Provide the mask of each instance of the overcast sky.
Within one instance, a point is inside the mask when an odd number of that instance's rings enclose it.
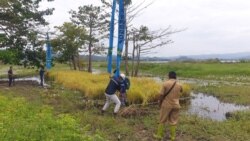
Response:
[[[157,49],[157,54],[151,56],[162,56],[164,57],[186,55],[211,54],[223,54],[227,53],[250,52],[250,0],[155,0],[155,2],[144,11],[134,22],[135,25],[145,25],[152,29],[157,29],[164,28],[171,25],[173,29],[180,29],[187,28],[187,30],[176,34],[169,37],[175,42],[163,48]],[[60,25],[64,22],[69,20],[69,16],[68,11],[72,9],[76,10],[80,6],[88,4],[100,4],[99,0],[56,0],[50,3],[44,2],[40,5],[44,8],[47,7],[54,7],[55,9],[54,14],[46,18],[51,23],[51,27],[56,25]],[[143,0],[133,0],[133,3],[137,3]]]

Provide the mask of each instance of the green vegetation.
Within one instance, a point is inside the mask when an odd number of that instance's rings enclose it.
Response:
[[[77,141],[86,140],[92,141],[115,140],[129,141],[154,140],[152,136],[157,127],[158,111],[158,106],[136,106],[131,110],[138,114],[123,117],[122,114],[115,118],[111,115],[114,107],[112,105],[104,115],[99,114],[105,99],[94,101],[91,99],[87,98],[84,91],[80,92],[76,89],[67,89],[63,85],[50,82],[51,88],[47,89],[26,85],[17,85],[8,89],[0,84],[0,140],[73,140]],[[180,116],[180,121],[177,130],[179,140],[186,141],[247,141],[250,137],[250,111],[235,112],[230,119],[221,122],[204,119],[191,115],[187,115],[186,111],[182,110]],[[239,77],[237,73],[232,73],[229,67],[235,68],[229,64],[225,64],[228,68],[224,70],[224,74],[220,74],[211,68],[209,72],[215,76],[219,76],[224,79],[212,79],[206,76],[204,72],[199,73],[204,74],[203,78],[208,78],[208,80],[200,80],[196,83],[192,85],[192,89],[198,92],[202,92],[213,95],[224,101],[240,104],[250,105],[250,100],[248,92],[248,81],[241,79],[234,83],[224,77],[233,74],[231,80]],[[56,64],[56,68],[51,71],[59,70],[65,73],[61,78],[68,79],[66,72],[61,70],[69,70],[68,65]],[[78,80],[82,77],[89,78],[88,74],[74,71],[78,81],[82,83],[87,80],[82,81]],[[204,66],[210,65],[215,67],[217,63],[196,63],[190,64],[191,68],[197,65]],[[241,70],[246,70],[243,74],[249,76],[247,72],[247,63],[238,63],[242,66]],[[185,74],[195,74],[192,69],[186,69]],[[8,66],[2,67],[1,65],[1,70],[8,69]],[[121,113],[127,110],[127,108],[122,108]],[[78,85],[74,82],[71,82],[70,85]],[[94,83],[98,83],[98,81],[90,79]],[[96,68],[101,67],[96,63]],[[193,78],[199,78],[197,74]],[[180,73],[182,69],[176,71]],[[209,69],[203,68],[204,71]],[[132,87],[138,86],[133,84]],[[105,79],[108,76],[104,75]],[[181,66],[181,63],[177,64]]]
[[[218,122],[199,118],[194,116],[186,115],[181,115],[179,130],[186,134],[191,136],[197,140],[198,141],[237,141],[246,141],[250,139],[250,133],[249,135],[250,129],[249,125],[250,123],[250,111],[246,112],[238,112],[229,120],[222,122]]]
[[[1,127],[0,134],[0,140],[4,141],[11,140],[59,140],[57,141],[66,140],[74,141],[87,140],[91,141],[94,140],[103,140],[101,136],[97,134],[95,135],[88,135],[90,125],[88,124],[82,127],[79,126],[79,121],[72,115],[65,113],[61,113],[55,116],[54,116],[52,107],[46,105],[35,103],[27,103],[25,99],[12,97],[10,96],[12,92],[11,91],[7,92],[7,96],[2,94],[7,91],[0,91],[0,129]],[[26,92],[28,92],[28,88]]]
[[[0,25],[1,29],[0,46],[0,61],[11,64],[24,64],[29,65],[27,64],[39,66],[41,63],[45,62],[45,52],[43,49],[44,41],[41,37],[41,32],[40,27],[48,25],[44,17],[52,14],[54,9],[55,8],[49,8],[41,9],[40,4],[41,0],[32,0],[24,2],[20,0],[1,0],[0,7],[1,11],[0,18],[1,20]],[[49,2],[54,0],[45,0]]]
[[[0,67],[0,78],[7,78],[7,73],[9,69],[10,66],[14,67],[13,68],[13,72],[17,79],[18,78],[28,76],[38,76],[39,74],[39,72],[37,68],[33,68],[27,67],[29,68],[24,68],[23,66],[11,65],[5,65],[1,64]]]
[[[140,75],[147,76],[157,76],[163,78],[165,78],[168,72],[172,70],[176,71],[178,76],[182,78],[193,78],[211,80],[218,80],[227,81],[250,82],[250,63],[248,62],[232,63],[226,63],[203,61],[205,62],[178,62],[156,63],[147,63],[145,62],[140,64]],[[105,62],[98,62],[96,66],[98,69],[98,67],[103,69],[107,66]]]
[[[248,63],[230,63],[210,62],[170,62],[168,63],[158,63],[160,64],[154,63],[143,63],[140,68],[142,73],[145,73],[162,76],[165,76],[168,71],[172,70],[176,71],[179,77],[190,78],[196,78],[203,79],[216,80],[233,81],[238,80],[236,81],[246,82],[250,82],[250,64]]]
[[[233,103],[239,104],[250,105],[250,99],[249,90],[249,86],[247,85],[234,85],[218,84],[210,83],[207,85],[194,85],[192,86],[195,91],[198,92],[202,92],[207,94],[216,96],[218,98],[223,101]]]
[[[138,115],[125,118],[120,116],[113,118],[112,113],[113,107],[109,108],[108,112],[104,115],[99,114],[101,107],[104,103],[104,101],[97,104],[86,101],[84,101],[85,98],[77,91],[68,90],[58,85],[53,85],[53,87],[49,89],[43,89],[30,86],[17,86],[10,89],[0,89],[0,111],[1,115],[0,120],[2,130],[0,132],[1,136],[1,140],[72,140],[80,141],[83,140],[96,141],[109,140],[111,141],[120,139],[124,141],[129,141],[154,140],[152,136],[157,127],[158,111],[158,107],[146,107],[142,108],[148,113],[143,116]],[[202,140],[215,141],[219,141],[223,140],[230,141],[245,141],[250,138],[250,134],[248,134],[250,130],[249,124],[250,120],[250,112],[241,112],[237,113],[229,120],[222,122],[218,122],[199,118],[195,116],[188,115],[187,116],[183,110],[180,117],[180,123],[177,129],[180,140],[191,141],[198,141]]]

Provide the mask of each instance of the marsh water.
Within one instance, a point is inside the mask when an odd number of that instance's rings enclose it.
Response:
[[[227,119],[226,114],[229,113],[237,111],[248,110],[250,110],[250,106],[237,105],[233,103],[226,103],[222,102],[217,98],[208,94],[200,93],[192,93],[190,99],[185,99],[186,103],[183,108],[184,108],[187,113],[196,115],[203,118],[206,118],[218,121],[222,121]],[[183,83],[193,83],[203,85],[207,85],[213,83],[221,83],[221,81],[216,81],[210,80],[212,81],[207,81],[196,79],[182,79],[184,80],[179,80]],[[159,82],[163,82],[163,78],[157,77],[152,77],[155,81]],[[245,85],[245,83],[236,82],[235,85]],[[226,84],[233,84],[230,82],[226,82]],[[225,81],[222,82],[225,84]]]
[[[220,100],[213,96],[202,93],[192,93],[192,95],[190,99],[185,99],[186,103],[183,107],[188,114],[193,114],[203,118],[208,118],[213,120],[220,121],[226,120],[226,113],[243,110],[250,110],[250,106],[237,105],[232,103],[225,103],[220,101]],[[31,77],[21,78],[15,79],[15,83],[16,81],[17,83],[22,81],[25,82],[30,81],[28,82],[33,82],[37,84],[41,83],[40,82],[40,79],[41,78],[33,76],[35,77]],[[0,82],[3,82],[7,84],[8,79],[0,79]],[[162,80],[158,78],[157,80],[155,77],[155,80],[159,82],[162,81]],[[46,84],[44,84],[44,86],[49,86]]]
[[[21,82],[21,83],[28,82],[36,83],[38,86],[40,84],[40,80],[39,76],[32,76],[34,77],[30,77],[16,78],[14,80],[14,84]],[[0,79],[0,83],[6,83],[7,84],[9,80],[6,78],[4,79]],[[45,88],[46,86],[50,86],[49,85],[45,83],[45,82],[44,80],[44,84]]]
[[[193,93],[189,103],[187,104],[185,108],[187,113],[196,115],[200,117],[212,119],[213,120],[222,121],[227,119],[226,117],[226,113],[228,113],[243,110],[250,110],[250,107],[248,106],[238,105],[230,103],[226,103],[219,101],[216,97],[200,93],[195,94]]]

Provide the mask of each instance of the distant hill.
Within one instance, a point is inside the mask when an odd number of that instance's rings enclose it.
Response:
[[[235,60],[246,59],[250,59],[250,52],[246,52],[242,53],[238,53],[224,54],[210,54],[200,55],[196,55],[186,56],[189,58],[197,60],[201,60],[214,59],[230,60]]]
[[[180,61],[193,60],[205,60],[212,59],[229,60],[250,60],[250,52],[243,52],[245,53],[240,53],[222,54],[212,54],[194,55],[181,56],[169,57],[141,57],[141,60],[144,61],[172,61],[176,60]],[[93,57],[93,61],[105,61],[107,60],[107,56],[103,56],[95,55]],[[80,55],[82,59],[87,59],[87,56]],[[116,60],[116,56],[113,56],[113,60],[115,61]]]

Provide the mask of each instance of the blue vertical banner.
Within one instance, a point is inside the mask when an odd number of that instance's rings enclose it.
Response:
[[[47,33],[46,49],[46,68],[47,70],[51,69],[52,58],[52,54],[50,41],[49,38],[49,34]]]
[[[109,74],[110,73],[111,75],[112,69],[112,55],[113,47],[114,31],[114,26],[115,16],[116,4],[116,0],[113,0],[112,11],[111,19],[110,24],[110,32],[109,43],[108,58],[108,66],[107,70]]]
[[[117,72],[116,70],[116,76],[119,76],[120,72],[120,66],[122,57],[122,53],[124,44],[125,36],[125,17],[124,4],[124,0],[119,0],[119,12],[118,27],[118,40],[117,55],[116,68]]]

